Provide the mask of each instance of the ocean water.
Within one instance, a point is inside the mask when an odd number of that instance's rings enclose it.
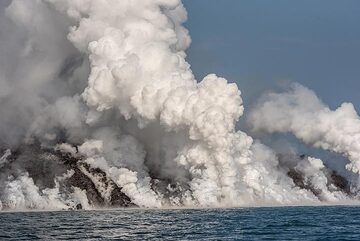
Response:
[[[32,212],[0,213],[0,240],[66,240],[70,239],[77,240],[203,240],[360,240],[360,207],[346,206],[324,206],[322,207],[282,207],[260,208],[221,209],[181,210],[143,210],[139,209],[123,210],[43,212]]]

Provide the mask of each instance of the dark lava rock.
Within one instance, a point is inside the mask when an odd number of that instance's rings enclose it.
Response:
[[[324,173],[327,173],[327,177],[328,181],[327,183],[328,187],[331,185],[333,185],[341,191],[345,193],[350,196],[354,196],[357,194],[352,192],[351,191],[350,183],[342,176],[336,173],[336,171],[330,170],[329,170]],[[306,182],[302,173],[292,168],[291,167],[287,174],[293,181],[295,185],[303,189],[306,189],[311,191],[315,196],[319,197],[320,193],[321,195],[321,190],[314,188],[311,184]]]
[[[90,204],[95,207],[126,207],[135,206],[127,195],[122,192],[120,187],[112,180],[100,168],[91,168],[88,164],[84,162],[82,157],[75,157],[70,154],[58,151],[48,148],[43,148],[37,144],[32,145],[23,145],[17,149],[11,151],[11,155],[7,158],[7,162],[2,166],[0,166],[0,173],[3,177],[11,175],[15,176],[24,171],[28,172],[30,177],[33,178],[35,184],[41,189],[54,187],[54,181],[55,177],[60,176],[70,170],[73,170],[73,175],[62,182],[62,186],[60,190],[65,192],[71,192],[74,186],[85,191]],[[102,193],[99,187],[93,180],[100,182],[102,187],[106,187],[110,194],[109,197]],[[82,209],[81,203],[74,208]],[[6,150],[0,153],[0,158]]]
[[[79,202],[79,204],[77,204],[75,208],[77,209],[75,210],[82,210],[82,206]]]
[[[303,174],[299,172],[294,169],[290,169],[287,174],[293,181],[295,185],[303,189],[305,189],[311,191],[314,195],[318,197],[321,193],[321,190],[315,188],[311,185],[305,181]]]
[[[116,183],[111,179],[107,176],[105,172],[98,168],[91,168],[86,162],[78,161],[76,170],[80,170],[81,174],[85,175],[91,182],[92,187],[91,190],[96,190],[96,193],[92,193],[92,196],[96,197],[97,202],[98,204],[101,199],[100,203],[105,204],[105,206],[118,207],[127,207],[134,206],[129,197],[122,192],[120,187],[118,187]],[[90,180],[93,178],[96,179],[106,190],[110,190],[110,194],[109,197],[102,195],[99,191],[99,189],[93,181]],[[86,179],[82,177],[80,179],[76,177],[71,180],[73,181],[72,185],[75,186],[82,184],[77,181]],[[88,196],[89,200],[94,198]],[[91,179],[90,177],[91,174]]]
[[[348,181],[343,177],[340,175],[335,172],[337,171],[332,171],[331,175],[332,183],[338,188],[344,192],[348,194],[351,194],[350,185]]]

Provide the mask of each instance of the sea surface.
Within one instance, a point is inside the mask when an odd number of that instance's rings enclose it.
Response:
[[[20,212],[12,213],[6,212],[0,213],[0,240],[67,240],[71,239],[76,240],[360,240],[360,207],[346,206],[325,206],[321,207],[281,207],[225,209],[208,209],[192,210],[188,209],[178,210],[143,210],[139,209],[123,210],[40,212]]]

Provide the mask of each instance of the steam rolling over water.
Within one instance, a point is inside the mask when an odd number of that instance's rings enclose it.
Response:
[[[269,93],[260,98],[257,104],[249,111],[248,122],[254,131],[264,133],[291,133],[306,144],[343,155],[348,160],[338,164],[349,169],[343,177],[336,170],[332,170],[320,159],[291,152],[279,154],[234,126],[245,111],[238,86],[212,73],[200,81],[196,80],[186,60],[186,51],[191,41],[188,32],[182,25],[188,16],[180,0],[13,0],[0,16],[0,208],[5,209],[63,209],[132,206],[154,208],[183,206],[190,207],[220,207],[273,204],[277,205],[358,202],[360,159],[360,119],[351,103],[344,103],[334,111],[321,102],[314,92],[298,84],[291,85],[286,93]]]

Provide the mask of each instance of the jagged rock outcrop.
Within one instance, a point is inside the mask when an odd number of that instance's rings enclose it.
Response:
[[[319,159],[312,158],[305,155],[301,155],[298,160],[294,163],[290,164],[287,174],[293,181],[296,186],[310,191],[321,200],[323,192],[328,190],[335,191],[339,191],[350,197],[354,197],[358,193],[353,193],[351,190],[351,186],[347,179],[340,175],[335,171],[323,165],[322,161]]]
[[[131,202],[130,198],[121,191],[121,187],[117,186],[103,171],[98,168],[93,168],[83,161],[81,157],[75,157],[69,154],[54,150],[50,148],[43,148],[38,145],[35,144],[31,145],[23,145],[16,150],[0,149],[0,170],[3,181],[7,178],[6,175],[15,177],[22,172],[27,172],[39,189],[53,188],[55,184],[53,179],[64,174],[69,171],[73,174],[61,181],[61,187],[64,192],[69,192],[74,188],[78,188],[85,191],[90,206],[95,207],[125,207],[136,206]],[[77,204],[73,209],[83,209],[81,204]]]

